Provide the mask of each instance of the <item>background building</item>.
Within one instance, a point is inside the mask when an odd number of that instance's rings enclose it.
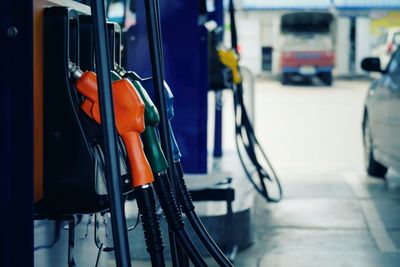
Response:
[[[313,1],[301,0],[290,0],[286,1],[274,0],[265,1],[259,0],[241,0],[242,10],[239,14],[239,33],[244,41],[241,44],[243,64],[248,66],[256,75],[262,73],[279,74],[280,36],[281,15],[292,12],[312,11],[323,12],[331,12],[334,16],[332,35],[336,57],[336,65],[333,73],[337,76],[360,75],[364,74],[359,65],[363,58],[370,55],[374,46],[381,35],[390,27],[400,26],[400,2],[395,0],[367,1],[369,0],[317,0]]]

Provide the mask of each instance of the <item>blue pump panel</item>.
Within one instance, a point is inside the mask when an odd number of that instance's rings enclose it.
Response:
[[[207,173],[207,167],[207,64],[207,31],[204,26],[198,25],[199,6],[190,1],[182,1],[172,0],[160,2],[165,74],[165,78],[175,97],[174,101],[175,116],[172,122],[176,138],[182,153],[182,162],[185,172],[192,173]],[[150,58],[148,46],[145,11],[143,1],[136,1],[136,14],[137,24],[128,30],[126,40],[127,65],[126,69],[135,71],[142,77],[152,76]]]

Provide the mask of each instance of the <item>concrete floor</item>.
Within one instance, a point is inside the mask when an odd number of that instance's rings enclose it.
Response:
[[[256,242],[252,247],[238,254],[235,266],[262,266],[285,267],[340,266],[363,267],[400,266],[400,174],[390,172],[387,181],[367,177],[363,169],[363,161],[361,131],[361,121],[364,99],[369,82],[365,81],[337,81],[332,88],[315,86],[282,86],[276,81],[256,81],[256,129],[260,140],[268,152],[283,182],[285,199],[277,204],[266,204],[262,199],[257,197],[254,210],[254,227]]]

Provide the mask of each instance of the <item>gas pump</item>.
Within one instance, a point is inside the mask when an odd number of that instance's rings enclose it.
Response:
[[[104,43],[110,47],[108,55],[116,55],[110,51],[120,51],[110,37],[106,43],[107,26],[102,23],[102,8],[96,0],[92,2],[92,18],[71,9],[51,9],[45,22],[45,36],[53,41],[46,39],[46,54],[45,67],[47,76],[53,71],[57,73],[50,83],[46,84],[47,100],[53,109],[60,108],[53,98],[57,82],[65,83],[62,88],[64,98],[61,102],[67,100],[66,109],[77,125],[73,130],[85,138],[83,143],[76,144],[87,149],[87,155],[92,161],[83,167],[96,170],[96,162],[102,161],[107,168],[97,166],[97,170],[107,172],[101,176],[92,176],[91,181],[103,180],[102,190],[97,190],[104,203],[99,208],[91,209],[89,203],[80,199],[73,199],[77,210],[88,204],[87,213],[108,211],[110,205],[118,214],[112,214],[113,222],[113,233],[118,266],[130,266],[126,259],[126,229],[126,222],[119,220],[125,215],[121,211],[121,197],[134,190],[142,219],[147,248],[150,253],[153,266],[164,266],[163,245],[160,228],[155,209],[153,186],[159,198],[173,237],[179,243],[176,247],[178,257],[173,264],[182,267],[189,265],[185,257],[189,256],[195,266],[207,266],[189,238],[184,228],[179,208],[185,213],[196,233],[209,252],[220,266],[233,266],[218,247],[208,233],[197,215],[184,179],[184,172],[180,161],[182,156],[175,138],[171,123],[174,115],[173,94],[163,78],[163,60],[160,31],[159,3],[155,0],[145,2],[149,31],[150,50],[152,57],[153,79],[142,79],[132,72],[127,72],[116,66],[115,71],[110,73],[111,68],[119,59],[110,57],[104,63]],[[85,38],[80,43],[79,26],[86,18],[94,25],[93,42],[95,46],[96,60],[87,54],[79,51]],[[156,107],[152,102],[144,88],[154,88]],[[116,194],[113,187],[119,183],[124,185],[122,192]],[[55,33],[61,24],[68,32],[66,41],[63,32]],[[86,64],[87,68],[98,72],[99,76],[89,71],[83,72],[79,69]],[[107,78],[114,80],[108,93]],[[235,75],[240,75],[232,68],[228,69]],[[60,140],[60,136],[55,134],[53,140]],[[83,212],[70,209],[71,214]],[[115,110],[102,109],[111,105]],[[66,203],[64,208],[71,208],[70,203]],[[64,13],[69,15],[61,18],[58,16]],[[53,113],[54,120],[57,123],[57,115]],[[115,126],[118,135],[112,132]],[[69,153],[72,161],[75,154]],[[118,144],[121,137],[123,145]],[[121,79],[118,75],[122,76],[129,79]],[[115,167],[108,169],[109,164]],[[174,246],[171,242],[171,251]],[[116,173],[119,178],[115,180]]]

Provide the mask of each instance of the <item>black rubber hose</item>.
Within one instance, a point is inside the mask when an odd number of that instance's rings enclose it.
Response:
[[[148,253],[149,251],[151,262],[153,267],[165,267],[165,263],[163,251],[164,249],[160,226],[157,214],[156,213],[156,208],[153,190],[150,185],[146,185],[135,189],[137,203],[142,221],[143,229]]]
[[[181,246],[185,251],[194,265],[199,267],[203,267],[207,266],[207,265],[198,251],[190,239],[184,228],[183,220],[179,209],[170,185],[167,172],[163,172],[155,175],[155,180],[153,184],[155,190],[166,218],[169,227],[173,232],[177,240]]]
[[[220,249],[207,231],[205,227],[196,213],[194,205],[189,192],[186,186],[184,179],[184,175],[182,167],[180,161],[176,161],[174,165],[175,165],[178,181],[178,188],[179,190],[182,210],[186,215],[193,228],[203,244],[211,255],[220,266],[225,267],[232,267],[234,266]]]
[[[164,85],[164,66],[160,20],[159,0],[144,0],[146,16],[146,20],[150,55],[153,79],[155,100],[155,104],[159,112],[160,118],[159,126],[160,140],[161,145],[170,166],[173,164],[172,153],[168,128],[168,120],[166,112],[166,103]],[[187,267],[188,265],[187,255],[183,251],[183,249],[176,244],[174,236],[170,233],[169,237],[171,256],[174,267]],[[174,187],[174,194],[176,185],[171,181]],[[172,168],[170,168],[170,173],[171,172]]]
[[[255,134],[254,129],[247,113],[243,98],[243,90],[242,83],[239,83],[234,89],[234,102],[235,124],[235,129],[236,135],[235,140],[239,158],[248,179],[258,193],[268,202],[279,202],[282,198],[283,195],[282,188],[280,181],[271,163],[263,149],[259,143]],[[246,152],[246,153],[252,164],[256,169],[261,187],[254,181],[252,173],[249,170],[244,162],[241,150],[239,144],[239,140]],[[278,190],[278,197],[270,197],[267,186],[265,183],[264,179],[267,179],[275,183]],[[255,151],[256,147],[260,151],[270,171],[269,174],[261,165]],[[246,135],[244,139],[244,134]]]

